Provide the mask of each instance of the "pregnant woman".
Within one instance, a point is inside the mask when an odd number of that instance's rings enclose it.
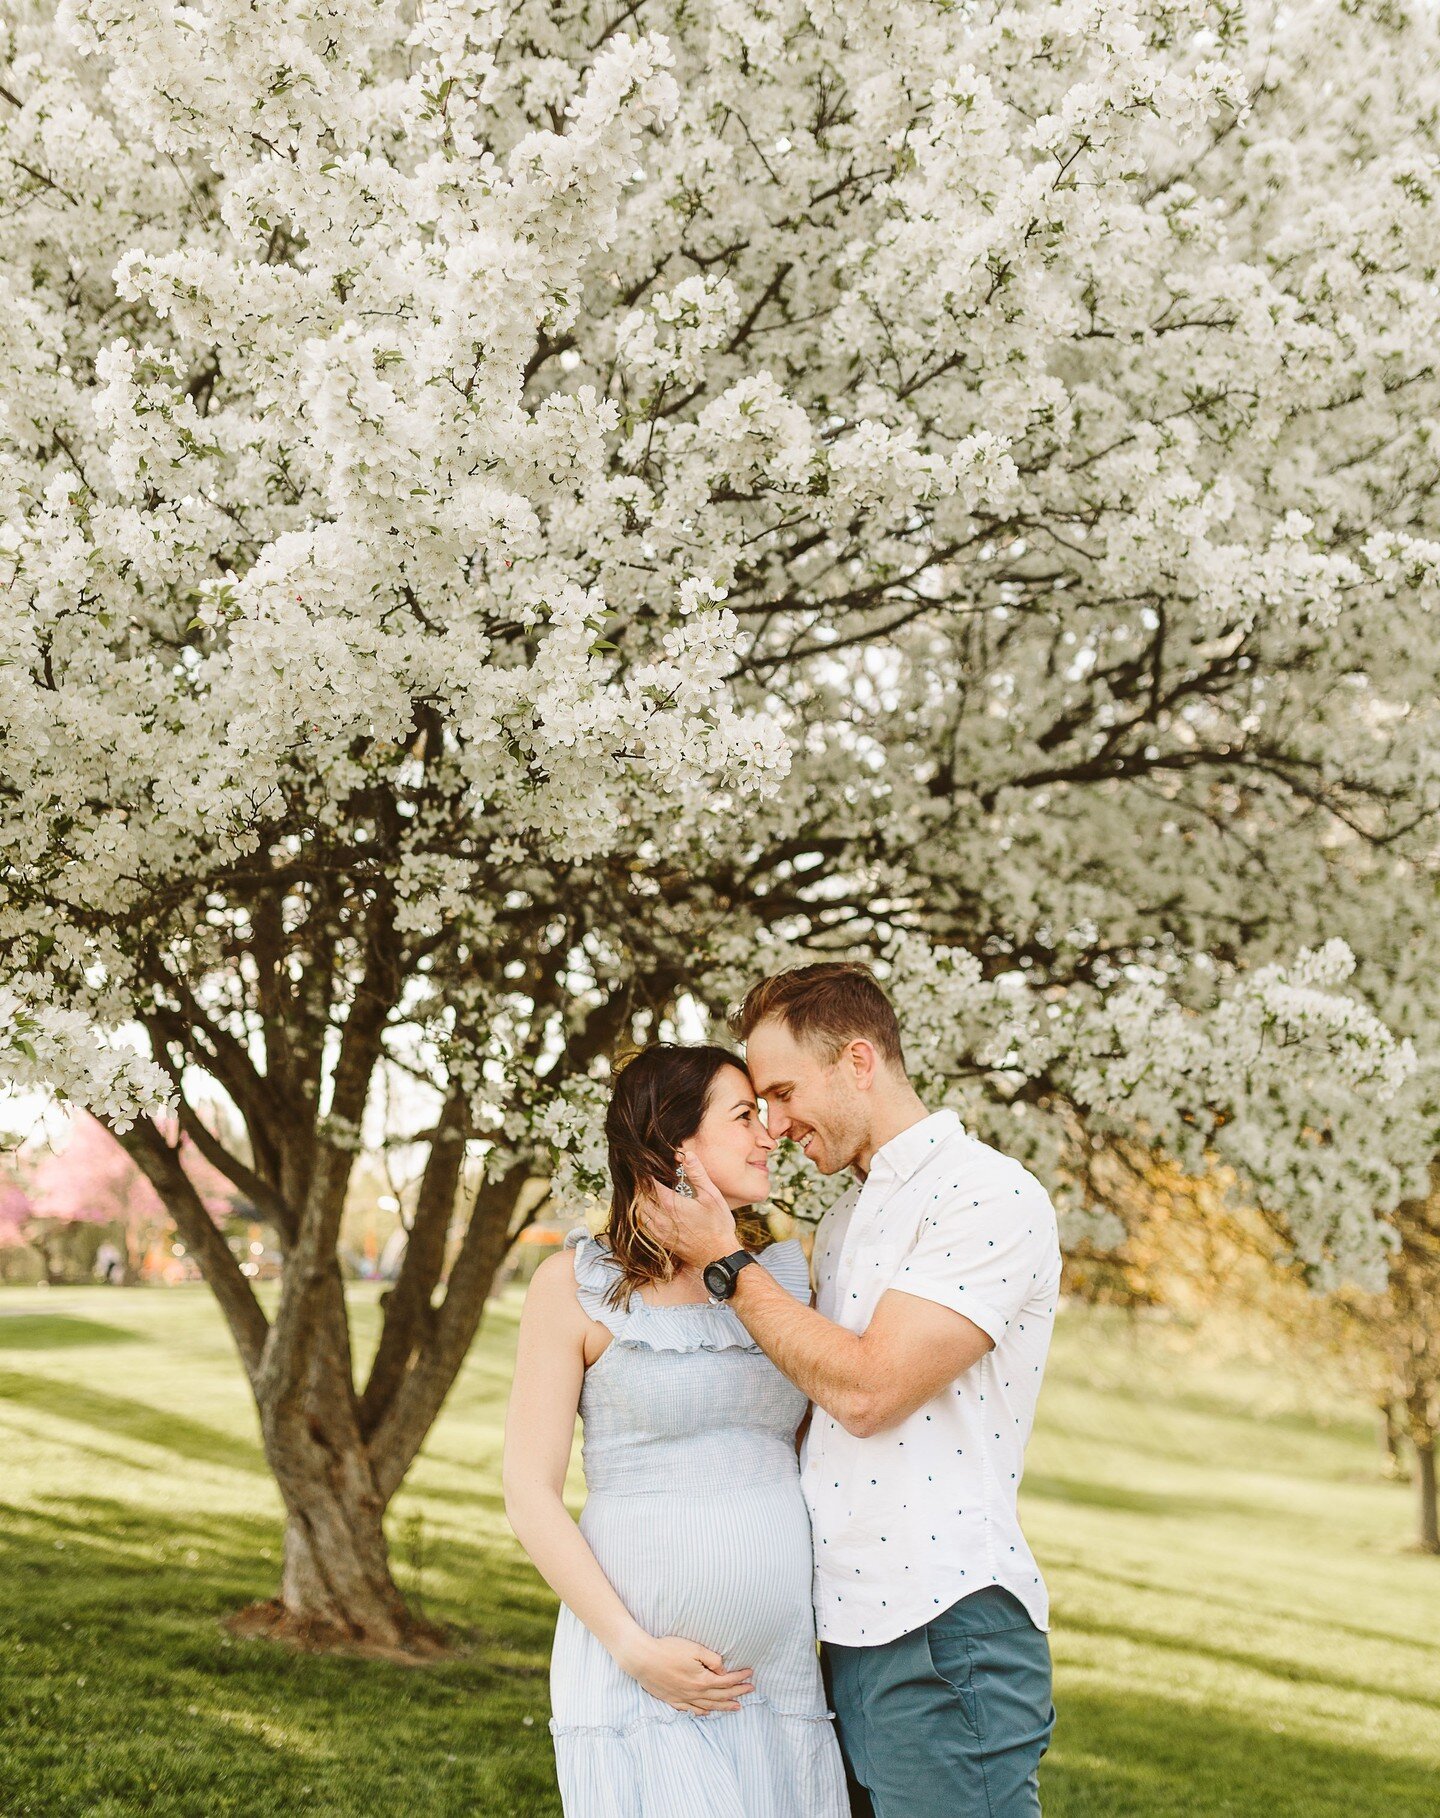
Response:
[[[537,1271],[526,1298],[506,1433],[504,1471],[507,1513],[521,1543],[562,1602],[551,1666],[552,1731],[565,1818],[849,1818],[843,1768],[823,1694],[815,1646],[810,1530],[794,1443],[806,1400],[763,1356],[731,1309],[648,1238],[638,1216],[651,1183],[685,1186],[680,1151],[688,1149],[736,1210],[768,1197],[768,1137],[746,1071],[724,1049],[656,1044],[621,1071],[605,1121],[613,1192],[605,1234],[597,1240],[578,1233]],[[799,1299],[809,1302],[808,1268],[799,1244],[787,1241],[759,1252],[758,1263]],[[577,1528],[561,1500],[577,1414],[582,1418],[588,1500]]]

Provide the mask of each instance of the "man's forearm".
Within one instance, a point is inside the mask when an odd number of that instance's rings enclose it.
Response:
[[[850,1430],[861,1424],[875,1387],[868,1379],[869,1363],[863,1339],[796,1301],[765,1269],[753,1266],[740,1271],[730,1305],[770,1360],[817,1405]]]

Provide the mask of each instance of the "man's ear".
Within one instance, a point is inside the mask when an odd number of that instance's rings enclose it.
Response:
[[[864,1091],[871,1089],[875,1081],[878,1064],[878,1057],[872,1044],[863,1038],[855,1038],[846,1048],[857,1089]]]

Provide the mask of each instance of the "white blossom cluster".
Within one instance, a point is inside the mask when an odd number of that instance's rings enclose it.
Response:
[[[918,1030],[936,1084],[979,1071],[999,1081],[1010,1100],[1007,1117],[975,1105],[980,1122],[1049,1170],[1064,1173],[1054,1121],[1022,1115],[1024,1082],[1043,1078],[1093,1135],[1108,1131],[1156,1144],[1196,1174],[1223,1162],[1285,1206],[1305,1209],[1293,1222],[1297,1254],[1319,1282],[1333,1282],[1336,1257],[1349,1258],[1349,1272],[1383,1282],[1383,1245],[1376,1243],[1374,1207],[1394,1202],[1407,1183],[1399,1155],[1336,1136],[1354,1128],[1357,1105],[1383,1120],[1418,1072],[1414,1044],[1396,1036],[1369,1007],[1341,989],[1354,971],[1354,957],[1339,939],[1245,975],[1228,990],[1185,1003],[1158,974],[1129,979],[1102,995],[1067,994],[1037,1004],[1016,973],[985,980],[969,954],[929,950],[910,937],[897,954],[893,991],[907,1030]]]
[[[1317,1270],[1363,1273],[1384,1260],[1383,1214],[1440,1134],[1400,1033],[1424,1056],[1433,988],[1434,815],[1440,807],[1440,517],[1432,484],[1440,257],[1440,59],[1434,10],[1413,0],[1010,0],[986,12],[913,0],[645,0],[620,10],[596,0],[17,1],[0,27],[0,949],[22,1061],[83,1102],[142,1110],[161,1087],[113,1044],[139,1024],[172,1073],[332,1051],[355,1004],[386,980],[385,1060],[441,1095],[458,1084],[506,1153],[580,1138],[548,1100],[603,1081],[608,1054],[669,1024],[682,997],[714,1014],[775,956],[868,953],[895,977],[918,1072],[1058,1166],[1069,1107],[1235,1163]]]
[[[0,982],[0,1072],[7,1084],[21,1091],[34,1090],[92,1108],[95,1115],[110,1119],[118,1131],[130,1128],[136,1116],[161,1112],[170,1100],[170,1080],[152,1060],[121,1043],[106,1042],[97,1033],[96,1019],[80,1011],[49,1004],[32,1007],[33,994],[21,979],[18,989]]]
[[[596,1222],[608,1197],[609,1181],[603,1123],[608,1090],[597,1080],[583,1078],[571,1081],[565,1091],[549,1098],[533,1123],[533,1133],[555,1158],[550,1178],[551,1199],[558,1212]]]

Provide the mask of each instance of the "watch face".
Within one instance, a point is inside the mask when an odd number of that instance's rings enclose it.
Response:
[[[704,1269],[702,1277],[706,1286],[712,1294],[723,1298],[728,1296],[733,1280],[731,1273],[722,1262],[713,1262]]]

